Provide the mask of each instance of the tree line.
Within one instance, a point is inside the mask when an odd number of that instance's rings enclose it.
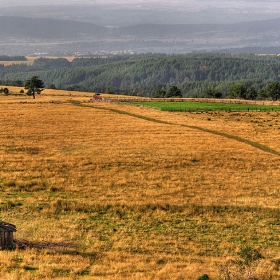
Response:
[[[235,99],[236,98],[240,99],[253,100],[265,100],[267,99],[276,100],[280,99],[280,82],[278,81],[271,81],[266,85],[268,86],[262,87],[258,92],[254,86],[247,87],[243,84],[241,83],[237,83],[233,85],[229,88],[228,94],[226,97]],[[204,96],[201,97],[212,98],[222,98],[223,94],[216,88],[207,88],[204,92]]]
[[[35,60],[33,65],[21,64],[15,64],[8,66],[0,65],[0,82],[4,85],[11,85],[18,84],[18,80],[25,81],[33,76],[37,76],[45,82],[46,87],[69,90],[100,92],[110,91],[111,93],[146,96],[150,97],[167,95],[171,87],[175,86],[180,90],[182,97],[200,97],[260,99],[270,98],[275,100],[280,97],[270,89],[276,88],[280,78],[280,57],[275,55],[259,56],[251,54],[234,55],[228,54],[196,53],[182,55],[148,54],[113,56],[103,57],[76,58],[71,62],[64,58],[55,59],[47,58],[40,58]]]
[[[0,55],[0,61],[27,61],[27,58],[24,56],[12,56]]]

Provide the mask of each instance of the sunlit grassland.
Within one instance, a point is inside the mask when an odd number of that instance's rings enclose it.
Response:
[[[168,112],[114,103],[86,103],[88,94],[83,94],[55,91],[49,92],[45,90],[40,97],[0,96],[0,103],[0,199],[1,219],[17,225],[18,231],[14,237],[31,241],[68,242],[75,245],[75,249],[38,250],[32,249],[0,252],[0,274],[3,279],[72,279],[195,279],[205,272],[213,279],[219,279],[219,266],[228,258],[235,258],[240,247],[245,244],[261,250],[275,279],[279,273],[280,254],[279,250],[280,156],[269,151],[269,149],[279,152],[280,125],[278,112]],[[238,139],[248,140],[270,148],[265,151]],[[225,137],[221,133],[238,137],[236,139]]]
[[[43,94],[37,95],[36,96],[36,100],[35,100],[31,97],[26,95],[27,90],[24,89],[24,87],[20,87],[8,86],[0,85],[0,89],[1,88],[7,87],[9,90],[9,95],[5,96],[4,97],[3,93],[0,99],[0,103],[20,103],[18,102],[25,103],[37,103],[60,102],[64,102],[70,100],[85,102],[88,102],[90,98],[95,93],[86,92],[82,92],[84,93],[73,91],[57,90],[45,88],[42,93]],[[23,89],[24,93],[20,93]]]

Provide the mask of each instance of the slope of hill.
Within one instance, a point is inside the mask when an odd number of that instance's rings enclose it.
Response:
[[[112,56],[106,57],[76,58],[71,62],[64,58],[56,59],[39,58],[34,61],[33,65],[28,65],[24,64],[7,66],[0,65],[0,80],[4,84],[10,84],[18,79],[24,81],[34,75],[38,76],[45,81],[46,86],[53,84],[58,88],[72,90],[103,92],[108,88],[115,93],[126,93],[130,95],[139,94],[149,96],[153,96],[156,91],[160,89],[167,89],[173,85],[179,86],[184,97],[197,96],[202,96],[205,89],[217,87],[227,97],[229,87],[236,83],[241,83],[248,87],[254,86],[256,90],[261,90],[270,80],[279,80],[280,70],[280,57],[275,55],[264,56],[248,55],[239,55],[211,54],[207,53],[205,54],[189,54],[181,55],[151,54]]]
[[[108,31],[108,28],[103,27],[88,23],[85,23],[72,20],[63,20],[43,18],[10,17],[5,17],[0,17],[0,37],[4,38],[7,37],[11,38],[12,37],[28,38],[43,39],[61,39],[70,38],[75,39],[79,38],[83,34],[89,34],[95,37],[101,37],[106,35]]]
[[[256,279],[279,279],[279,205],[280,157],[247,144],[250,141],[280,152],[278,139],[280,138],[279,112],[185,112],[173,114],[169,112],[122,104],[77,102],[76,96],[69,96],[69,92],[53,92],[47,97],[47,89],[35,102],[27,96],[0,96],[0,120],[2,132],[0,137],[1,219],[17,225],[16,239],[25,241],[28,250],[0,251],[2,279],[108,279],[204,279],[200,275],[206,274],[212,279],[227,279],[221,276],[221,270],[240,276],[233,279],[246,279],[244,267],[252,270]],[[249,267],[243,265],[240,252],[242,248],[257,248],[253,253],[260,252],[263,259],[258,259]],[[32,244],[45,246],[37,250]]]
[[[267,33],[274,32],[280,35],[279,29],[278,27],[280,23],[280,18],[277,19],[260,21],[245,22],[230,24],[175,24],[171,25],[161,24],[143,24],[137,25],[118,28],[118,31],[126,35],[136,36],[141,37],[150,37],[150,36],[155,38],[160,37],[172,37],[176,36],[181,37],[192,34],[200,34],[206,32],[239,32],[240,34],[251,33],[256,35],[265,32]]]
[[[143,24],[121,27],[112,28],[99,26],[94,24],[70,20],[62,20],[46,18],[7,17],[3,15],[0,19],[0,36],[4,37],[5,36],[13,37],[17,36],[34,38],[47,39],[72,38],[76,38],[82,34],[112,38],[120,36],[128,37],[130,36],[140,38],[171,38],[175,36],[179,37],[183,37],[190,34],[199,34],[202,32],[212,32],[227,31],[244,33],[245,32],[252,32],[256,35],[265,32],[275,32],[280,34],[279,30],[280,18],[271,20],[246,22],[230,24],[147,24]]]

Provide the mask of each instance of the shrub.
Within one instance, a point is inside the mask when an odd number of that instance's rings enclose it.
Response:
[[[5,94],[6,95],[10,94],[9,93],[9,89],[7,88],[1,88],[0,91],[1,92]]]
[[[221,276],[226,280],[235,280],[240,279],[244,280],[271,279],[271,270],[269,265],[262,262],[263,257],[259,250],[253,248],[249,246],[244,246],[246,247],[242,247],[238,254],[239,258],[235,260],[230,259],[226,261],[226,262],[221,268]]]
[[[208,275],[207,274],[203,274],[196,279],[198,280],[209,280],[210,279]]]

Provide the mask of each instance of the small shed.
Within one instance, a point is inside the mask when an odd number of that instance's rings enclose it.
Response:
[[[90,102],[99,102],[103,100],[101,96],[99,95],[93,95],[91,99],[90,98]]]
[[[14,247],[14,242],[13,233],[17,231],[15,225],[1,221],[0,222],[0,249],[9,249]]]

